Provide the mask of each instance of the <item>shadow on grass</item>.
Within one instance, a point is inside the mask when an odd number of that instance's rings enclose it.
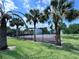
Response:
[[[10,58],[15,59],[38,59],[38,56],[34,56],[39,54],[43,51],[41,47],[40,46],[40,50],[35,52],[35,53],[31,55],[26,55],[29,53],[22,51],[24,50],[18,47],[16,50],[12,51],[9,50],[0,52],[0,59],[12,59]],[[30,50],[30,49],[29,48],[29,50]],[[7,56],[9,57],[6,57]]]
[[[75,54],[79,55],[79,47],[75,47],[70,43],[63,43],[62,46],[58,46],[50,44],[42,43],[41,45],[49,49],[62,50],[70,52],[74,54]]]
[[[10,58],[17,59],[29,59],[29,56],[28,55],[23,53],[23,51],[19,48],[18,50],[12,51],[4,51],[0,52],[0,55],[1,59],[12,59]],[[7,58],[5,57],[8,56]]]

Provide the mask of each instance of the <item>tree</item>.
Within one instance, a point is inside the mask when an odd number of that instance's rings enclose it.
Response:
[[[50,33],[47,28],[41,28],[42,32],[42,34],[49,34]]]
[[[67,28],[62,31],[66,34],[79,34],[79,24],[70,24],[68,28]]]
[[[67,29],[67,25],[64,23],[61,24],[61,28],[63,31],[66,27]]]
[[[16,26],[16,30],[17,28],[16,33],[17,38],[18,38],[19,30],[20,32],[19,26],[23,26],[24,24],[24,22],[19,18],[13,18],[10,22],[10,26]]]
[[[79,16],[79,11],[78,10],[76,10],[73,8],[73,1],[68,1],[68,0],[53,0],[51,1],[51,5],[49,7],[47,7],[48,11],[50,12],[51,17],[53,18],[53,21],[55,26],[55,30],[56,30],[56,36],[55,35],[56,43],[57,45],[61,45],[61,37],[60,38],[61,24],[63,22],[63,20],[73,21],[75,19]],[[50,10],[50,11],[49,10]]]
[[[0,24],[1,22],[0,27],[0,50],[4,50],[7,49],[8,45],[7,47],[7,28],[6,24],[9,19],[12,19],[11,15],[18,15],[15,13],[12,12],[14,11],[9,11],[5,12],[4,1],[5,0],[2,0],[2,2],[3,6],[0,6]]]
[[[31,9],[29,13],[28,14],[26,13],[25,15],[27,19],[27,22],[29,22],[33,21],[34,25],[34,41],[36,41],[36,32],[35,34],[36,28],[36,23],[41,22],[43,23],[48,17],[46,16],[48,15],[41,12],[37,9]],[[46,12],[46,11],[45,10],[45,12]]]
[[[1,5],[0,8],[0,24],[1,22],[0,31],[0,50],[8,49],[7,48],[7,36],[6,38],[7,34],[5,33],[7,32],[6,28],[7,29],[6,25],[6,21],[11,18],[9,14],[5,13]]]
[[[14,29],[9,28],[11,27],[7,27],[7,36],[9,36],[14,37],[16,32],[16,30]]]

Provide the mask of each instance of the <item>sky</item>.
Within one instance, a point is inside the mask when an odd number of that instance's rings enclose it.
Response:
[[[36,8],[40,10],[41,11],[43,11],[46,7],[47,6],[49,5],[51,0],[5,0],[5,10],[6,12],[12,10],[20,11],[20,12],[24,13],[28,13],[30,9],[32,9]],[[75,3],[74,6],[75,9],[79,10],[79,0],[74,0]],[[70,23],[66,21],[64,21],[65,23],[69,25],[69,24],[78,23],[79,23],[79,19],[77,19],[77,20]],[[36,27],[39,27],[39,25],[43,27],[45,27],[49,25],[47,23],[41,24],[40,23],[36,25],[38,26]],[[0,7],[2,3],[1,0],[0,1]],[[33,25],[28,25],[30,27]],[[25,19],[25,18],[24,17],[24,19]]]

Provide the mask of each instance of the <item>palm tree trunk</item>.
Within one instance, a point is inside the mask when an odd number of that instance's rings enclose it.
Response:
[[[7,31],[6,22],[5,18],[3,18],[2,17],[1,22],[0,35],[0,50],[4,50],[7,49],[8,45],[7,47]]]
[[[61,46],[61,41],[60,32],[60,28],[56,22],[55,25],[56,34],[55,38],[56,42],[57,45]]]
[[[36,22],[34,22],[34,41],[36,41]]]

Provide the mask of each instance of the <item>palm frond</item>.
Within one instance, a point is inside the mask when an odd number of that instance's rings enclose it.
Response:
[[[52,5],[55,9],[56,8],[58,4],[58,0],[52,0],[51,3],[51,7]]]
[[[69,2],[68,1],[66,2],[62,5],[62,9],[69,9],[73,8],[74,1],[73,3],[73,1]]]
[[[19,15],[15,13],[12,13],[9,15],[14,16],[15,16],[21,19],[24,24],[27,29],[28,27],[26,24],[26,23],[23,18]]]
[[[73,10],[68,11],[66,14],[66,19],[70,22],[74,20],[79,17],[79,11],[77,10],[71,9]]]
[[[27,18],[26,22],[27,22],[31,21],[32,17],[30,14],[25,14],[26,18]]]
[[[19,26],[23,26],[24,25],[23,21],[19,18],[13,18],[10,22],[11,27],[12,26],[16,26],[14,25]]]

